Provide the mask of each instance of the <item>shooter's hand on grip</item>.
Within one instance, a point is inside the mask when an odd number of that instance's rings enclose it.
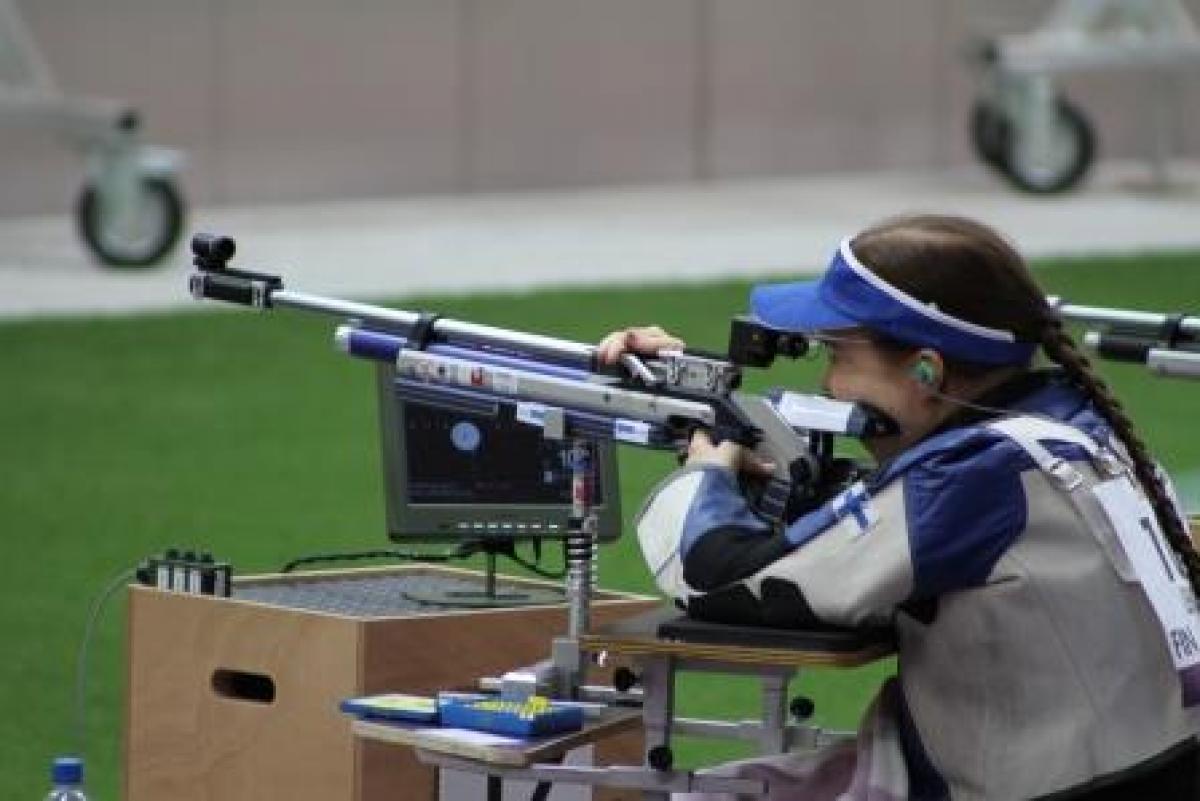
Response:
[[[770,476],[775,469],[775,465],[755,454],[752,450],[737,442],[727,439],[715,442],[712,433],[697,428],[690,437],[685,451],[681,442],[680,457],[688,464],[710,464],[720,466],[737,473],[744,472],[751,476]],[[616,364],[626,354],[655,356],[664,351],[680,351],[685,349],[686,342],[657,325],[631,327],[611,332],[604,337],[597,347],[597,360],[602,364]]]
[[[627,328],[611,332],[604,337],[597,347],[597,360],[603,364],[617,364],[624,353],[631,353],[639,355],[653,356],[664,350],[682,350],[686,347],[684,341],[658,326],[642,326]]]
[[[692,435],[687,452],[686,465],[714,465],[739,473],[744,473],[753,477],[770,477],[776,469],[776,464],[766,460],[745,446],[730,440],[714,443],[710,435],[702,429],[697,429]]]

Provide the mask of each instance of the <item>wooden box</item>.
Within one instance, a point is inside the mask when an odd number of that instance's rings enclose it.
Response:
[[[560,605],[464,610],[429,607],[380,616],[358,606],[358,581],[479,582],[478,574],[464,570],[410,567],[238,579],[232,599],[180,594],[142,587],[131,587],[128,617],[128,666],[125,801],[371,801],[436,798],[436,776],[406,749],[353,738],[349,719],[337,710],[345,697],[389,691],[431,694],[444,688],[474,689],[478,679],[547,658],[552,637],[566,631],[566,608]],[[593,624],[601,624],[643,611],[658,602],[644,597],[602,593],[592,606]],[[344,607],[337,611],[246,599],[257,594],[323,593],[328,589]],[[597,761],[639,764],[642,760],[640,735],[621,735],[597,748]],[[500,588],[516,583],[539,585],[505,578]]]

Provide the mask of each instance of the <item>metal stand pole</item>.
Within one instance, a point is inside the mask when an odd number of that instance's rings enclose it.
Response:
[[[553,638],[550,659],[528,668],[511,671],[500,679],[500,691],[506,698],[522,698],[541,691],[555,698],[578,699],[585,671],[579,638],[590,628],[590,604],[596,581],[596,545],[597,519],[592,507],[594,488],[593,442],[585,438],[574,438],[569,453],[572,494],[572,510],[565,542],[566,578],[564,587],[568,609],[568,626],[565,635]],[[556,438],[553,432],[561,432],[561,425],[554,424],[544,427],[547,438]]]
[[[566,575],[565,591],[568,605],[568,626],[566,635],[553,639],[551,660],[553,673],[554,695],[563,698],[577,698],[584,674],[583,657],[579,644],[580,639],[590,628],[590,604],[596,581],[595,559],[597,519],[592,509],[594,478],[592,443],[584,438],[573,439],[570,455],[572,478],[572,511],[565,545]]]
[[[590,629],[590,602],[595,584],[595,568],[597,519],[591,508],[594,483],[592,444],[588,440],[576,439],[572,444],[570,455],[572,471],[572,513],[569,521],[570,529],[566,544],[567,580],[566,592],[569,608],[568,637],[576,640]]]
[[[674,683],[673,656],[648,658],[643,665],[641,679],[644,695],[643,713],[645,752],[644,766],[659,772],[670,770],[672,766],[671,736],[672,720],[674,712]],[[644,801],[669,801],[669,793],[646,790],[643,795]]]

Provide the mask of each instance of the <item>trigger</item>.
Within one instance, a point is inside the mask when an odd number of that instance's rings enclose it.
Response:
[[[777,477],[772,477],[755,486],[756,495],[751,496],[751,504],[759,515],[772,524],[781,522],[789,505],[792,483]]]

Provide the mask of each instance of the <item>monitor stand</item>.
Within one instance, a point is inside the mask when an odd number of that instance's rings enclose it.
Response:
[[[565,600],[564,592],[558,587],[522,586],[518,592],[497,592],[496,565],[498,556],[513,556],[515,552],[515,541],[507,539],[493,539],[489,538],[464,544],[460,552],[464,558],[483,552],[486,559],[483,590],[479,591],[449,590],[424,593],[403,592],[403,597],[413,602],[450,608],[496,608],[531,605],[562,604]]]

